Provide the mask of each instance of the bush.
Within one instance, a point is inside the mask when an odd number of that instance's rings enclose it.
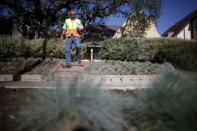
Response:
[[[91,82],[86,82],[82,80],[72,79],[69,81],[58,81],[55,89],[51,90],[35,90],[30,97],[27,98],[27,103],[29,104],[24,105],[18,113],[19,117],[19,123],[18,130],[22,130],[27,129],[30,131],[40,130],[45,131],[64,131],[62,130],[69,131],[81,130],[88,131],[120,131],[124,122],[123,115],[121,111],[122,106],[122,100],[120,95],[117,95],[109,91],[100,88],[99,83]]]
[[[0,51],[1,49],[0,55],[0,59],[15,58],[23,57],[27,58],[32,57],[45,57],[60,58],[64,58],[65,56],[65,42],[64,40],[56,39],[51,39],[47,40],[41,39],[34,39],[30,40],[19,37],[1,37],[0,40]],[[84,58],[85,47],[82,45],[81,57]],[[73,48],[72,50],[72,56],[76,55],[75,54],[75,50]],[[72,58],[74,58],[73,56]]]
[[[90,66],[87,67],[84,72],[85,74],[96,75],[150,75],[157,74],[162,68],[165,65],[171,66],[171,64],[167,63],[162,64],[147,62],[133,62],[119,61],[115,61],[109,60],[107,61],[98,62],[94,63],[91,63]]]
[[[44,89],[34,90],[30,96],[26,98],[26,104],[23,105],[18,113],[19,129],[38,130],[48,131],[53,130],[58,130],[61,126],[63,130],[73,129],[72,124],[76,127],[86,127],[85,130],[112,131],[121,131],[122,127],[127,126],[130,131],[132,126],[133,127],[140,131],[196,131],[197,129],[196,121],[197,109],[196,103],[197,97],[197,82],[194,78],[173,70],[169,71],[171,67],[167,67],[150,86],[144,89],[133,91],[127,91],[126,93],[120,92],[115,93],[111,91],[100,88],[101,84],[90,81],[85,81],[82,79],[70,79],[56,82],[57,84],[53,90],[48,90]],[[83,122],[89,123],[87,127]]]
[[[197,96],[196,92],[197,90],[197,81],[194,80],[193,77],[187,76],[183,74],[176,71],[171,71],[165,70],[163,74],[159,77],[146,89],[139,91],[137,96],[138,100],[138,104],[130,109],[128,118],[131,121],[135,121],[136,125],[141,129],[139,130],[148,131],[196,131],[197,129],[196,123],[197,119],[196,117],[197,113],[197,108],[196,104]]]
[[[197,67],[197,61],[195,61],[197,58],[197,43],[192,42],[184,43],[184,42],[182,43],[170,44],[162,45],[160,49],[160,51],[158,55],[160,58],[171,63],[176,66],[176,67],[180,69],[184,69],[194,71],[196,71]]]
[[[180,69],[192,70],[196,70],[197,65],[197,61],[193,61],[197,58],[197,42],[193,41],[184,40],[178,39],[160,38],[148,39],[142,38],[140,39],[111,39],[107,40],[102,43],[103,47],[101,51],[100,52],[102,59],[111,60],[133,61],[140,61],[142,62],[146,61],[157,62],[161,63],[166,61],[171,63],[176,67]]]
[[[112,60],[116,60],[133,61],[148,61],[153,59],[153,51],[157,51],[157,50],[156,46],[147,45],[144,40],[138,39],[109,39],[111,40],[104,41],[102,51],[101,49],[101,53],[100,53],[103,59]]]

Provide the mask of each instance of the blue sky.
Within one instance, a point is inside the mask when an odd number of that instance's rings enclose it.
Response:
[[[197,0],[164,0],[162,7],[162,13],[159,19],[158,25],[157,29],[160,34],[161,34],[165,31],[171,26],[193,11],[193,10],[197,9]],[[125,18],[118,17],[118,18],[114,16],[111,16],[106,20],[106,24],[109,24],[122,25],[125,20]]]

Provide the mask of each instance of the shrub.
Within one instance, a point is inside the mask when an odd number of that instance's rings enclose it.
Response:
[[[0,55],[0,59],[13,58],[26,57],[24,58],[35,57],[45,57],[60,58],[64,58],[65,56],[65,42],[64,40],[56,39],[50,39],[46,40],[42,39],[34,39],[30,40],[19,37],[1,37],[0,40],[0,51],[1,49]],[[86,52],[85,46],[82,45],[81,53],[81,57],[84,58],[85,50]],[[72,52],[72,57],[73,59],[75,55],[75,51],[73,47]]]
[[[147,62],[135,62],[117,61],[109,60],[107,61],[98,62],[94,63],[90,63],[92,64],[84,70],[85,74],[98,75],[146,75],[155,74],[159,72],[162,69],[163,65],[170,65],[171,67],[171,64],[167,63],[162,64]]]
[[[147,61],[152,60],[154,56],[153,53],[149,53],[152,51],[157,51],[157,50],[156,46],[147,45],[144,40],[140,39],[112,39],[104,41],[102,51],[101,49],[101,53],[100,53],[103,59],[112,60],[116,60],[133,61]]]
[[[100,88],[99,83],[90,82],[82,80],[73,79],[68,81],[58,81],[55,89],[51,90],[41,89],[35,90],[30,98],[27,98],[27,104],[21,107],[18,119],[20,121],[19,128],[22,129],[24,128],[30,130],[58,130],[58,127],[63,127],[64,130],[72,128],[72,123],[75,123],[74,127],[83,127],[85,122],[89,123],[91,130],[114,131],[120,131],[123,123],[126,124],[128,123],[132,126],[136,126],[141,131],[197,131],[196,121],[197,109],[196,103],[197,97],[197,79],[179,72],[172,68],[169,67],[164,70],[161,73],[147,88],[134,91],[130,95],[128,90],[127,95],[114,94],[114,93]]]
[[[129,111],[127,110],[129,120],[135,122],[139,129],[143,131],[193,131],[197,130],[196,122],[197,120],[196,116],[197,114],[197,108],[196,104],[197,96],[196,92],[197,90],[197,81],[192,77],[181,73],[176,71],[172,71],[164,70],[162,74],[146,89],[137,92],[138,104],[132,107]]]
[[[19,116],[20,120],[18,130],[27,129],[30,131],[38,130],[47,131],[53,131],[66,130],[74,131],[73,127],[74,128],[81,128],[85,130],[104,131],[120,131],[122,127],[123,122],[124,122],[122,113],[121,112],[121,108],[122,100],[119,95],[116,95],[110,91],[104,90],[100,88],[98,83],[89,82],[85,82],[82,80],[73,79],[69,81],[61,81],[57,82],[56,88],[52,90],[38,90],[34,91],[31,97],[27,99],[27,104],[20,109]]]
[[[103,47],[101,51],[100,52],[102,59],[111,60],[133,61],[146,61],[157,62],[161,63],[166,61],[171,63],[176,67],[180,69],[192,70],[196,70],[197,65],[197,61],[193,61],[197,58],[197,42],[177,39],[161,38],[148,39],[142,38],[138,38],[134,39],[111,39],[107,40],[102,43]]]
[[[158,56],[164,60],[169,62],[176,66],[177,68],[181,69],[185,69],[193,71],[196,71],[197,67],[197,61],[195,61],[197,58],[197,43],[191,42],[182,42],[184,43],[179,43],[162,45],[159,52]]]

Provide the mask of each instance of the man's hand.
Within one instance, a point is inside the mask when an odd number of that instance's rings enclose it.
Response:
[[[63,34],[62,36],[61,34],[61,40],[65,39],[64,38]]]
[[[77,31],[81,34],[83,30],[84,29],[78,28],[77,27]]]

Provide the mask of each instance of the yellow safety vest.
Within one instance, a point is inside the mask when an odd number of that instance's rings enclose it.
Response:
[[[78,29],[78,27],[81,23],[81,20],[77,19],[76,18],[73,22],[71,19],[67,19],[65,20],[66,28],[66,34],[65,32],[66,36],[67,37],[74,36],[79,37],[81,33],[80,32]]]

